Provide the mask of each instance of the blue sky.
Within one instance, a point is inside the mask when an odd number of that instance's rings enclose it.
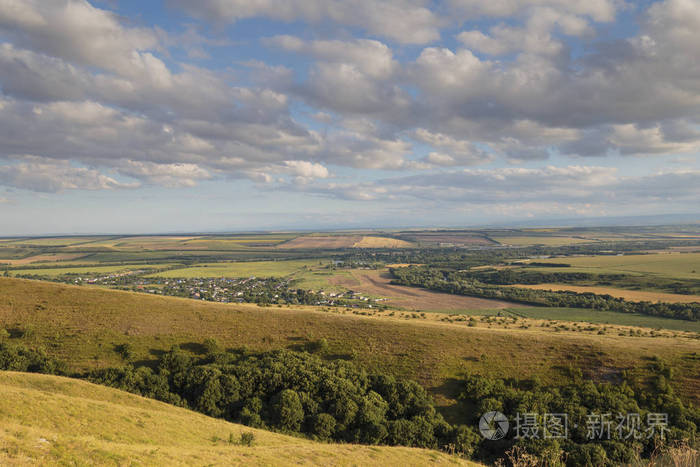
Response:
[[[522,0],[479,1],[475,0],[265,0],[135,1],[113,0],[1,0],[0,9],[0,235],[99,232],[152,232],[419,226],[466,226],[542,220],[697,212],[700,187],[700,6],[697,0],[624,1]]]

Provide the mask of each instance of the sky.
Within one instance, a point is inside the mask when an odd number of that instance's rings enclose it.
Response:
[[[621,0],[254,0],[0,0],[0,235],[79,233],[136,233],[410,227],[452,227],[566,219],[699,213],[700,189],[700,0],[625,1]]]

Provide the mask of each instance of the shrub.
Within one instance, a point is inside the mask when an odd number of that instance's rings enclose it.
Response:
[[[126,361],[130,361],[133,357],[133,346],[129,343],[117,344],[114,349],[116,353],[117,353]]]
[[[249,447],[253,445],[255,438],[255,436],[253,432],[242,432],[240,436],[240,445]]]

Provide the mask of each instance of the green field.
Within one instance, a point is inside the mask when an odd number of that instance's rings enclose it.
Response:
[[[54,247],[61,247],[85,243],[94,241],[103,237],[84,237],[80,236],[78,237],[57,237],[35,238],[11,239],[6,239],[2,241],[8,245],[19,246],[23,245],[41,247],[39,246]]]
[[[56,277],[68,274],[105,274],[118,273],[130,271],[154,269],[173,266],[171,264],[129,264],[125,265],[95,266],[60,267],[50,268],[26,269],[13,269],[8,273],[13,276],[22,275],[35,275],[51,277]]]
[[[632,274],[643,275],[647,274],[669,278],[688,279],[696,279],[700,281],[700,253],[660,253],[656,254],[615,256],[609,255],[573,257],[543,259],[535,261],[545,263],[565,263],[570,264],[571,268],[536,268],[541,271],[562,272],[586,272],[604,274]]]
[[[700,322],[689,321],[672,319],[639,314],[577,309],[572,308],[540,307],[527,307],[523,308],[516,308],[507,310],[510,314],[535,319],[544,319],[587,323],[645,327],[656,329],[665,329],[679,331],[696,332],[700,333]]]
[[[192,267],[170,270],[151,275],[150,277],[181,278],[198,278],[233,277],[233,278],[254,276],[261,277],[283,277],[319,266],[320,260],[286,260],[284,261],[262,261],[238,262],[206,263]]]

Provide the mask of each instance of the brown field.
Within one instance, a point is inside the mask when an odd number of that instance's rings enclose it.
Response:
[[[54,253],[52,254],[45,254],[32,256],[20,259],[0,259],[0,263],[6,263],[12,266],[18,266],[41,262],[48,262],[67,261],[83,257],[85,254],[81,253],[77,254],[59,253]]]
[[[387,298],[387,303],[391,305],[412,310],[433,311],[452,311],[486,309],[497,309],[517,307],[518,305],[509,302],[471,297],[435,292],[424,289],[390,284],[391,278],[390,273],[385,270],[352,270],[349,275],[339,275],[328,279],[332,284],[377,297]]]
[[[643,337],[625,337],[611,332],[605,335],[539,327],[522,328],[505,317],[500,325],[485,322],[470,328],[465,321],[449,322],[412,318],[416,313],[361,315],[347,311],[325,312],[317,307],[259,307],[255,305],[230,305],[104,289],[0,277],[0,325],[13,333],[16,328],[32,330],[28,335],[8,339],[32,347],[43,346],[49,354],[65,361],[75,370],[122,365],[123,361],[115,351],[115,345],[128,342],[133,346],[135,361],[148,362],[176,343],[193,349],[207,338],[216,338],[225,347],[245,346],[254,351],[294,347],[321,338],[327,339],[333,355],[350,356],[367,369],[415,379],[431,390],[441,404],[448,405],[461,388],[449,386],[451,379],[469,372],[501,377],[529,378],[537,374],[545,383],[561,381],[560,367],[564,361],[594,380],[626,370],[643,372],[652,356],[658,356],[679,369],[674,382],[683,396],[696,401],[700,399],[700,367],[692,355],[700,352],[700,341],[673,333],[674,337],[651,337],[648,329]]]
[[[371,236],[349,235],[330,235],[326,236],[318,235],[308,235],[295,238],[289,241],[279,244],[276,248],[291,249],[322,249],[359,248],[404,248],[413,246],[412,243],[402,240],[387,237]]]
[[[402,240],[387,237],[363,236],[361,240],[353,245],[354,247],[361,248],[405,248],[414,246],[412,243]]]
[[[700,296],[646,291],[639,291],[597,286],[579,286],[563,284],[544,284],[526,285],[516,284],[515,287],[526,288],[540,290],[567,291],[571,291],[581,293],[589,292],[599,294],[605,294],[633,301],[640,301],[676,303],[685,303],[700,302]]]

